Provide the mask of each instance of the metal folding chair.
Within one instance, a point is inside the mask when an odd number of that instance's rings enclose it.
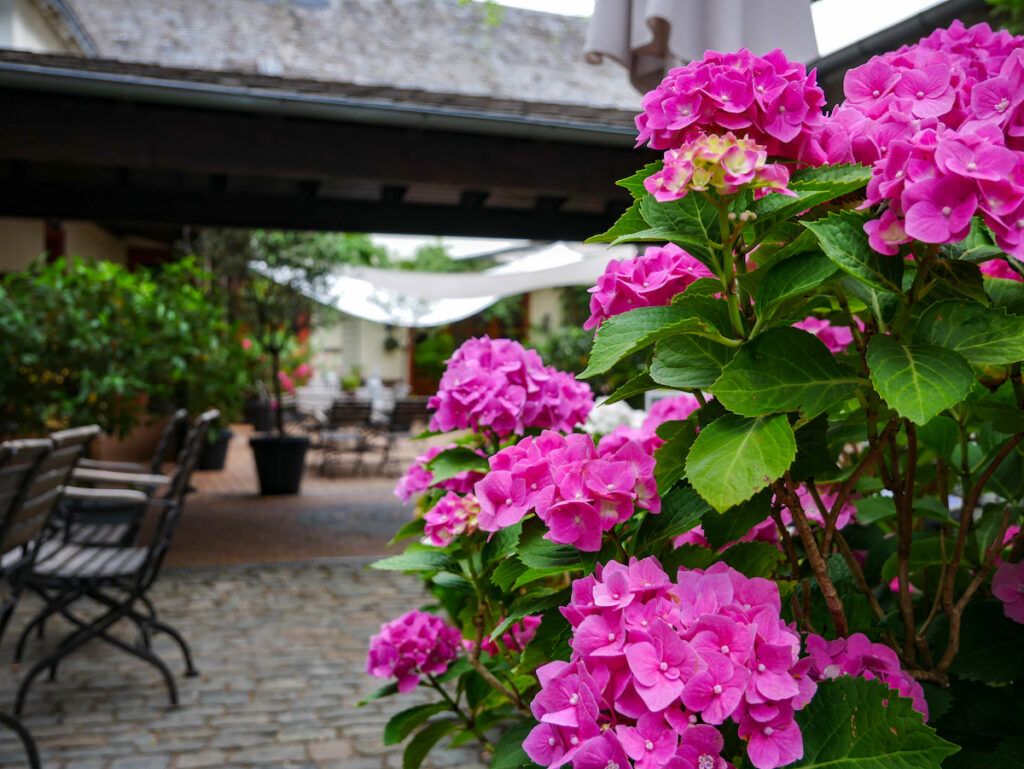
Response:
[[[112,494],[102,499],[63,499],[61,505],[65,541],[89,545],[136,544],[139,524],[147,505],[131,499],[118,500]],[[169,483],[169,477],[160,473],[175,437],[188,422],[187,410],[181,409],[175,412],[164,430],[148,465],[126,462],[113,462],[81,458],[73,474],[73,483],[78,487],[99,485],[99,486],[137,489],[150,494]]]
[[[52,439],[12,441],[0,445],[0,585],[6,585],[7,595],[0,595],[0,639],[3,635],[25,584],[25,579],[38,555],[44,535],[63,486],[88,442],[99,432],[97,426],[56,433]],[[18,719],[0,711],[0,722],[14,731],[22,742],[31,768],[39,769],[40,762],[37,748],[31,736]]]
[[[176,629],[158,619],[155,608],[147,596],[158,575],[181,513],[206,432],[220,414],[212,409],[199,417],[190,429],[165,492],[159,496],[147,497],[143,492],[127,490],[120,495],[138,494],[158,515],[148,546],[83,545],[55,540],[43,546],[28,578],[27,585],[44,598],[46,606],[23,630],[16,649],[16,659],[20,659],[32,630],[58,613],[75,627],[58,644],[56,648],[33,665],[22,681],[15,703],[15,714],[21,714],[32,681],[47,667],[54,678],[60,661],[94,639],[100,639],[154,666],[165,680],[172,706],[178,703],[177,687],[170,669],[151,647],[151,636],[158,632],[168,635],[181,649],[187,677],[197,675],[189,645]],[[111,633],[111,628],[124,619],[132,623],[139,632],[139,643],[134,645]],[[120,490],[66,488],[65,497],[99,499],[105,493]],[[73,611],[77,602],[87,599],[102,609],[100,616],[86,618]]]
[[[337,400],[332,405],[326,417],[326,424],[319,430],[315,447],[321,451],[320,473],[325,475],[331,464],[342,464],[346,455],[354,455],[354,468],[358,473],[363,467],[363,458],[369,447],[369,441],[374,427],[371,422],[372,404],[368,401]]]
[[[424,428],[429,423],[430,415],[427,405],[427,398],[408,398],[396,401],[389,415],[383,436],[383,445],[381,449],[381,460],[378,466],[381,473],[385,472],[389,463],[400,458],[394,455],[399,440],[413,438],[417,429]]]

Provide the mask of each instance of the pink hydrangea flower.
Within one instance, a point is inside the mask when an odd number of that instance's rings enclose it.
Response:
[[[992,594],[1002,602],[1005,615],[1016,622],[1024,624],[1024,562],[1015,564],[1004,562],[998,568],[993,578],[992,585]]]
[[[643,254],[626,261],[611,260],[603,275],[599,278],[596,286],[590,289],[592,296],[590,302],[591,317],[583,324],[585,329],[599,327],[604,320],[636,308],[668,305],[674,296],[698,279],[713,276],[710,270],[694,257],[673,243],[662,247],[648,247]]]
[[[426,468],[426,464],[448,449],[457,448],[459,444],[452,443],[442,446],[434,446],[416,457],[414,461],[400,478],[394,490],[395,495],[399,497],[403,502],[408,503],[412,497],[433,487],[442,490],[455,492],[459,494],[466,494],[472,491],[474,484],[484,475],[474,471],[462,471],[451,478],[436,484],[433,481],[433,473]]]
[[[845,352],[853,340],[853,334],[848,326],[834,326],[827,320],[809,316],[804,320],[793,324],[794,328],[799,328],[813,334],[828,347],[833,354]],[[864,323],[855,317],[855,322],[859,330],[864,331]]]
[[[542,689],[530,706],[539,723],[523,745],[532,760],[546,766],[592,766],[591,759],[619,761],[619,767],[667,767],[671,769],[726,769],[730,764],[720,755],[725,741],[716,726],[732,720],[749,743],[748,754],[758,769],[774,769],[802,757],[802,739],[793,714],[810,700],[817,685],[806,675],[811,660],[799,657],[800,637],[780,618],[781,600],[776,583],[763,579],[750,579],[720,562],[705,570],[679,570],[674,583],[654,557],[624,564],[611,561],[572,585],[572,602],[561,610],[573,629],[570,661],[553,663],[537,670]]]
[[[641,103],[643,111],[636,119],[639,145],[646,143],[653,149],[673,149],[703,133],[719,133],[724,130],[747,136],[765,149],[769,155],[793,159],[804,159],[806,146],[825,123],[822,110],[825,100],[822,90],[817,86],[813,71],[809,76],[803,64],[788,61],[780,49],[758,57],[743,47],[736,53],[707,52],[702,60],[671,70],[659,86],[644,96]]]
[[[453,492],[448,492],[424,517],[425,525],[423,543],[439,547],[445,547],[453,542],[456,537],[463,534],[471,534],[477,529],[477,520],[481,507],[473,494],[461,496]]]
[[[602,534],[631,517],[637,507],[656,513],[661,511],[654,474],[655,461],[651,453],[632,440],[595,446],[590,435],[576,433],[565,436],[553,431],[543,431],[539,437],[529,436],[503,449],[489,459],[491,472],[475,485],[475,493],[480,505],[479,528],[485,531],[495,531],[518,522],[533,512],[549,527],[544,537],[559,544],[571,544],[584,551],[595,552],[601,548]]]
[[[795,196],[788,188],[789,172],[785,165],[767,162],[767,149],[748,137],[739,138],[730,132],[721,136],[714,134],[701,134],[675,148],[667,150],[664,155],[662,169],[645,179],[644,188],[660,202],[679,200],[691,191],[704,191],[713,187],[719,195],[732,195],[744,188],[755,189],[755,196],[772,191]]]
[[[1024,281],[1024,276],[1019,272],[1011,267],[1007,261],[1002,259],[994,259],[979,264],[982,274],[988,277],[1015,281],[1019,282]]]
[[[523,433],[529,426],[569,431],[583,422],[593,406],[593,396],[589,387],[566,373],[544,366],[538,354],[509,339],[492,339],[485,336],[468,340],[455,351],[441,380],[437,394],[428,400],[428,407],[435,410],[429,429],[445,432],[459,429],[490,430],[500,436]]]
[[[843,675],[860,676],[869,680],[878,679],[902,696],[913,700],[913,707],[923,715],[924,721],[928,719],[928,708],[921,685],[901,668],[897,654],[887,645],[871,642],[864,634],[858,633],[849,637],[828,641],[814,634],[809,634],[807,638],[807,649],[811,659],[808,675],[815,681],[834,679]]]
[[[506,633],[502,634],[502,642],[507,649],[514,653],[522,652],[533,638],[542,620],[541,616],[526,616],[511,625]],[[485,636],[480,647],[482,652],[495,657],[499,652],[499,648],[496,642]],[[474,646],[474,641],[463,639],[463,647],[470,652]]]
[[[406,693],[417,687],[423,675],[442,674],[457,656],[461,638],[460,632],[440,618],[418,610],[413,610],[392,621],[381,626],[381,632],[371,638],[366,666],[366,673],[378,678],[396,678],[399,692]]]

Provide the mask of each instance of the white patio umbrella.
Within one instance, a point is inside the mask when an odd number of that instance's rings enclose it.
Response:
[[[732,51],[744,46],[756,54],[762,55],[776,48],[782,48],[789,59],[807,63],[818,56],[809,0],[596,0],[587,32],[584,51],[587,62],[599,64],[604,56],[609,56],[629,69],[631,82],[643,93],[657,86],[669,69],[702,57],[706,50]]]

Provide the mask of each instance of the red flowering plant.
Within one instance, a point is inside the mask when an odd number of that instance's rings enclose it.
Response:
[[[628,356],[646,352],[647,365],[608,399],[612,402],[659,387],[681,391],[639,428],[623,426],[596,438],[573,429],[572,397],[553,398],[513,377],[521,363],[480,351],[454,356],[433,406],[437,430],[470,429],[465,444],[425,455],[399,485],[425,515],[402,532],[425,540],[376,566],[419,573],[428,583],[465,649],[428,680],[444,701],[403,711],[387,726],[386,741],[409,740],[407,767],[452,732],[454,745],[476,736],[493,754],[492,767],[724,769],[728,767],[956,767],[1022,763],[1020,682],[1024,679],[1024,537],[1020,525],[1024,489],[1024,286],[1020,273],[1024,247],[1024,38],[960,23],[848,72],[845,102],[827,115],[813,75],[781,54],[713,53],[673,72],[642,101],[638,140],[666,155],[620,183],[635,197],[631,208],[596,242],[649,244],[633,261],[612,264],[592,292],[593,349],[583,379],[601,374]]]

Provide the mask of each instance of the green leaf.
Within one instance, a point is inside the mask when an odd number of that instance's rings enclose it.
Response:
[[[377,689],[358,702],[357,706],[361,707],[372,701],[398,693],[397,683],[393,682]]]
[[[721,513],[707,514],[703,520],[702,525],[709,546],[716,551],[728,544],[737,542],[755,526],[763,522],[770,515],[771,490],[765,489],[752,498]]]
[[[823,220],[801,223],[814,233],[826,254],[841,269],[876,289],[897,293],[902,293],[901,281],[903,270],[903,260],[897,256],[888,256],[877,253],[870,246],[863,226],[869,217],[862,213],[844,212],[831,214]]]
[[[824,343],[808,332],[789,326],[769,329],[742,346],[723,370],[722,375],[710,389],[726,408],[740,415],[753,417],[778,412],[799,411],[806,418],[813,418],[835,404],[852,396],[859,380],[854,372],[839,364]]]
[[[506,592],[511,590],[513,584],[529,569],[516,558],[508,558],[500,563],[495,569],[491,578],[491,582]]]
[[[924,312],[918,325],[915,341],[932,344],[956,351],[970,362],[979,365],[1014,363],[1024,359],[1024,317],[1008,315],[1004,309],[987,308],[977,303],[962,301],[944,301],[931,306]]]
[[[629,239],[629,236],[648,229],[648,225],[641,215],[638,201],[634,201],[611,227],[606,232],[587,238],[583,243],[611,243],[624,239]]]
[[[723,366],[731,359],[733,352],[730,348],[705,338],[689,335],[680,335],[661,340],[656,343],[649,378],[660,385],[680,389],[696,389],[710,387],[721,374]]]
[[[640,211],[646,221],[654,228],[664,228],[673,230],[688,238],[704,244],[717,244],[720,240],[720,235],[717,209],[705,196],[695,194],[687,195],[679,200],[660,203],[648,194],[640,202]]]
[[[459,728],[460,724],[454,721],[444,720],[431,723],[418,732],[408,744],[403,755],[402,769],[418,769],[429,752],[443,737]]]
[[[785,299],[817,291],[825,283],[839,273],[839,269],[834,262],[821,253],[811,252],[798,255],[780,262],[767,271],[761,282],[756,295],[758,312],[768,312]]]
[[[494,756],[488,769],[519,769],[523,767],[533,767],[534,765],[526,754],[522,744],[533,728],[537,726],[537,722],[531,718],[526,718],[505,731],[495,747]]]
[[[686,464],[687,476],[694,488],[719,512],[746,500],[778,478],[788,469],[796,455],[795,437],[786,416],[781,414],[750,419],[727,413],[703,429],[690,449]]]
[[[938,737],[933,728],[924,724],[921,714],[912,709],[912,701],[899,696],[880,681],[861,678],[842,677],[820,683],[816,694],[807,706],[795,715],[803,736],[804,759],[792,765],[795,769],[815,769],[819,767],[834,769],[939,769],[942,760],[957,751],[956,746]]]
[[[857,522],[863,525],[867,525],[892,518],[896,516],[895,500],[891,497],[872,496],[852,501],[857,511]]]
[[[954,542],[948,539],[944,542],[937,536],[928,536],[924,538],[919,538],[912,541],[908,567],[911,573],[918,572],[927,567],[944,563],[943,554],[943,548],[945,549],[946,559],[951,558]],[[888,558],[883,566],[881,576],[883,581],[887,583],[898,576],[898,563],[897,554],[895,553]]]
[[[886,324],[893,318],[900,306],[900,300],[898,295],[886,291],[878,290],[854,277],[848,277],[841,281],[842,288],[866,306],[881,328],[885,328]]]
[[[635,537],[639,549],[645,547],[647,552],[653,552],[660,543],[678,536],[690,530],[699,524],[706,513],[710,513],[710,508],[689,484],[680,484],[673,487],[662,499],[662,512],[657,515],[647,515]]]
[[[973,415],[991,424],[992,428],[1001,433],[1008,434],[1024,431],[1024,410],[1019,409],[1013,404],[997,397],[988,396],[982,398],[975,402],[971,403],[971,411]]]
[[[829,444],[828,427],[828,418],[826,414],[822,414],[796,430],[797,455],[790,469],[791,478],[798,481],[817,476],[820,480],[834,475],[837,470],[837,451],[832,449]]]
[[[940,457],[948,461],[951,459],[954,450],[957,446],[959,438],[959,431],[956,421],[946,416],[937,416],[918,428],[917,433],[919,443],[933,450]]]
[[[890,336],[876,335],[869,341],[866,357],[871,379],[877,391],[896,412],[919,425],[925,424],[940,412],[962,401],[971,390],[976,379],[968,363],[957,352],[929,345],[917,345],[905,346]]]
[[[369,566],[374,569],[397,571],[441,571],[451,569],[455,564],[448,555],[435,549],[409,550],[404,553],[377,561]]]
[[[394,544],[410,537],[422,537],[424,532],[425,524],[424,519],[420,518],[408,522],[401,527],[388,544]]]
[[[482,558],[485,563],[501,559],[515,552],[522,530],[522,522],[505,527],[492,534],[483,548]]]
[[[1017,681],[1024,681],[1024,635],[1019,624],[1007,618],[1003,611],[1003,604],[996,599],[983,602],[973,602],[966,607],[962,620],[959,652],[955,658],[950,672],[962,678],[992,684],[1005,684]]]
[[[978,217],[975,217],[968,235],[964,240],[958,243],[945,244],[940,247],[940,252],[950,258],[977,263],[1005,256],[1003,251],[995,245],[991,234]]]
[[[788,218],[819,204],[829,201],[864,187],[870,179],[871,169],[857,164],[804,169],[794,172],[787,187],[797,196],[767,195],[753,202],[750,209],[758,215],[758,224],[767,217],[770,222]]]
[[[428,462],[425,466],[433,475],[432,483],[436,484],[448,480],[465,471],[471,471],[486,473],[490,470],[487,458],[481,456],[471,449],[464,447],[457,447],[444,450]]]
[[[660,387],[660,385],[652,379],[650,373],[646,371],[635,376],[620,386],[607,398],[603,401],[601,405],[609,405],[615,403]]]
[[[443,702],[415,706],[402,711],[391,718],[384,728],[383,741],[384,745],[392,745],[402,742],[414,729],[433,715],[448,710],[448,705]]]
[[[449,572],[440,572],[433,577],[431,581],[436,585],[448,589],[471,593],[474,592],[474,587],[471,581],[461,575]]]
[[[692,312],[676,306],[641,307],[611,318],[603,322],[598,332],[592,349],[588,366],[577,378],[584,379],[606,372],[619,361],[665,337],[678,333],[712,330],[711,324],[704,320],[693,316]]]
[[[542,538],[547,529],[537,518],[524,521],[523,533],[520,539],[517,554],[519,558],[526,566],[536,569],[546,569],[566,571],[577,569],[586,569],[585,559],[589,562],[593,560],[593,554],[586,554],[571,545],[559,545]]]
[[[1007,737],[1021,735],[1021,725],[1024,721],[1024,698],[1020,697],[1018,687],[994,687],[954,678],[951,682],[953,698],[952,707],[936,721],[936,725],[941,733],[968,749],[989,751]],[[1001,769],[1008,765],[996,763],[987,765],[993,769]],[[957,759],[946,762],[954,766],[958,765]]]
[[[565,587],[555,592],[544,595],[528,594],[515,602],[509,609],[508,614],[500,624],[491,632],[490,637],[492,641],[505,633],[512,624],[523,617],[541,613],[550,608],[567,605],[571,599],[571,587]]]
[[[721,555],[721,560],[748,577],[756,577],[769,578],[776,572],[779,563],[784,556],[781,550],[775,545],[764,542],[742,542],[726,549]]]
[[[646,179],[659,171],[663,168],[663,163],[660,159],[647,164],[631,176],[620,180],[616,181],[616,185],[628,189],[634,199],[642,198],[648,194],[644,184]]]
[[[931,293],[934,298],[940,298],[944,295],[955,296],[964,296],[978,301],[987,302],[982,273],[977,265],[964,261],[940,259],[929,264],[929,277],[937,279],[938,283],[931,289]]]
[[[669,428],[664,425],[659,427],[658,433],[666,442],[655,450],[654,456],[657,462],[655,469],[655,479],[659,493],[667,493],[685,474],[685,465],[687,454],[697,435],[696,426],[690,421],[674,421]]]
[[[1024,313],[1024,283],[1008,279],[984,277],[983,279],[986,293],[994,307],[1005,307],[1009,312],[1017,314]]]

